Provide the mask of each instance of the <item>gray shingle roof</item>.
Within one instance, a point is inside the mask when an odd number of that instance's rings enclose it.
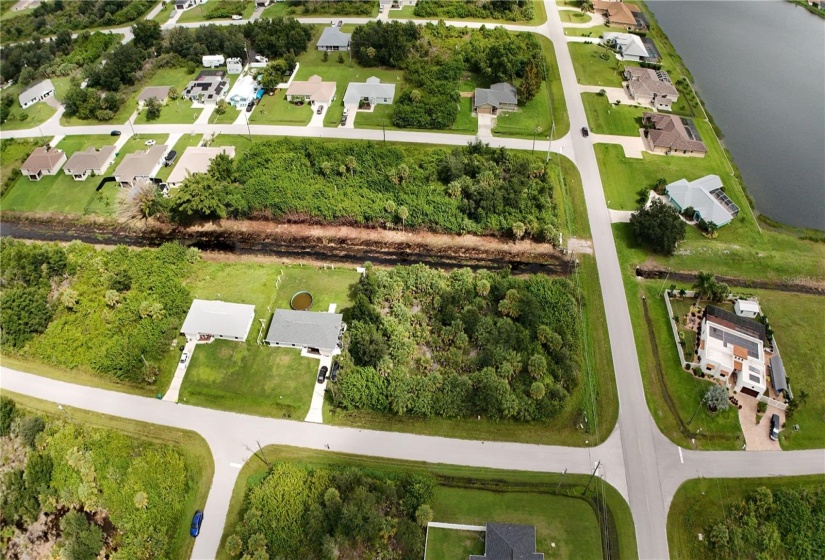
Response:
[[[517,104],[518,98],[516,88],[507,82],[493,84],[489,89],[481,88],[476,88],[474,105],[477,106],[488,104],[498,108],[502,104]]]
[[[485,552],[484,556],[471,555],[469,560],[544,560],[544,554],[536,552],[536,538],[534,526],[497,523],[486,523],[487,528],[485,538]]]
[[[247,336],[255,316],[255,309],[254,305],[232,303],[220,301],[195,299],[192,304],[180,332],[189,335],[210,335],[245,340]]]
[[[325,27],[317,43],[317,47],[322,48],[334,47],[343,48],[348,48],[351,40],[351,34],[342,32],[336,27]]]
[[[265,341],[269,343],[275,343],[330,350],[336,348],[342,326],[342,314],[331,313],[277,309],[274,314]]]
[[[396,84],[380,84],[380,79],[376,77],[370,77],[363,83],[350,82],[345,93],[344,100],[344,104],[355,104],[364,98],[385,98],[394,99]]]

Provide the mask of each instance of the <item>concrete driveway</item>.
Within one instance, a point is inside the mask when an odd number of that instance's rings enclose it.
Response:
[[[192,358],[197,342],[194,340],[186,342],[183,352],[187,352],[190,356],[184,365],[178,362],[175,374],[169,388],[163,398],[164,401],[173,402],[178,402],[179,393],[184,377]]]
[[[593,143],[605,143],[622,145],[625,157],[630,158],[643,159],[644,143],[640,135],[635,137],[629,136],[612,135],[592,134],[591,132],[590,137]]]
[[[314,382],[313,394],[310,409],[305,419],[306,422],[319,423],[323,423],[323,416],[322,412],[326,386],[329,381],[328,378],[322,383],[317,383],[317,378]],[[329,372],[332,362],[332,357],[321,357],[319,361],[318,372],[320,368],[326,366]]]
[[[477,114],[478,122],[478,137],[492,137],[492,129],[495,123],[495,119],[492,115],[488,114]]]
[[[320,114],[317,113],[318,106],[313,107],[313,114],[311,120],[307,126],[312,127],[324,127],[324,119],[327,112],[329,108],[329,106],[325,104]]]
[[[770,428],[770,419],[773,414],[778,414],[780,418],[780,427],[785,421],[784,411],[769,405],[765,414],[761,417],[760,422],[756,424],[757,402],[755,398],[739,393],[736,396],[742,408],[738,410],[740,422],[744,437],[747,451],[781,451],[781,447],[778,441],[771,440],[769,436]]]

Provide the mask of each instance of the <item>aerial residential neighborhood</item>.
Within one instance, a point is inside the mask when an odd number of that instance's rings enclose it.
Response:
[[[825,558],[825,354],[817,337],[825,323],[825,58],[822,5],[809,0],[748,3],[641,0],[5,0],[0,3],[0,556],[11,560],[64,558],[494,560]]]

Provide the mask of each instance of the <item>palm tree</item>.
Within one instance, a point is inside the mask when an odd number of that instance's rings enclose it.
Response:
[[[357,167],[358,166],[356,158],[352,156],[348,156],[346,159],[345,164],[348,169],[349,169],[351,176],[354,176],[354,171]]]
[[[593,11],[594,7],[591,1],[589,0],[582,0],[580,3],[580,8],[581,12],[585,13]]]
[[[712,273],[700,272],[697,277],[696,281],[692,286],[695,291],[695,295],[697,299],[706,298],[710,297],[713,293],[716,283],[715,277]]]
[[[396,211],[397,215],[401,219],[402,223],[402,230],[404,226],[409,213],[407,208],[404,206],[399,206]]]
[[[526,226],[521,222],[516,222],[512,224],[512,230],[514,237],[518,240],[522,238],[526,232]]]

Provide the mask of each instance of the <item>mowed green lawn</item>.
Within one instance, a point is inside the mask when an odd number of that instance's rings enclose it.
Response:
[[[472,555],[483,555],[485,550],[485,532],[479,532],[447,529],[431,527],[427,533],[427,544],[425,560],[449,560],[464,559]]]
[[[586,13],[576,10],[559,10],[559,14],[560,18],[563,23],[586,23],[590,22],[593,16],[592,14]]]
[[[765,487],[773,491],[779,490],[820,489],[825,482],[822,476],[753,478],[709,479],[705,478],[689,480],[682,484],[676,492],[668,514],[667,525],[669,552],[673,560],[715,560],[721,557],[709,545],[707,541],[708,530],[715,523],[722,520],[729,514],[728,508],[742,500],[760,487]],[[703,542],[698,539],[698,533],[705,535]]]
[[[163,106],[159,117],[154,120],[147,120],[147,112],[145,108],[141,109],[134,121],[135,124],[187,124],[194,123],[203,110],[203,108],[193,108],[191,100],[179,99],[177,100],[170,100]]]
[[[311,120],[313,113],[313,107],[308,103],[302,105],[298,105],[288,102],[285,97],[285,90],[281,90],[272,95],[264,95],[259,102],[254,108],[249,118],[250,124],[260,124],[306,126]]]
[[[360,275],[352,266],[343,265],[334,269],[329,268],[325,270],[309,266],[303,267],[292,266],[284,269],[284,273],[280,283],[275,301],[275,307],[289,309],[292,296],[299,291],[309,291],[313,297],[312,311],[326,312],[330,304],[336,304],[338,312],[352,304],[350,293],[352,286],[359,281]]]
[[[181,15],[178,19],[178,23],[199,22],[201,21],[214,22],[230,20],[230,17],[206,19],[212,9],[218,7],[222,0],[212,0],[206,3],[201,4],[185,11]],[[239,13],[244,19],[248,19],[253,13],[255,5],[255,1],[249,0],[245,3],[244,9]]]
[[[594,85],[610,87],[621,87],[622,78],[619,72],[622,67],[630,64],[626,62],[619,62],[611,51],[595,44],[575,43],[568,43],[568,46],[578,81],[581,84]],[[602,54],[607,54],[607,60],[601,59]]]
[[[650,111],[644,108],[628,105],[614,105],[609,102],[607,96],[601,96],[596,93],[582,93],[582,98],[588,122],[591,132],[599,134],[622,135],[638,137],[642,122],[643,114]]]
[[[45,122],[55,114],[56,110],[45,101],[38,102],[24,109],[19,105],[18,95],[25,89],[21,84],[17,83],[0,91],[0,102],[10,96],[13,100],[7,119],[2,125],[2,130],[17,130],[33,128]]]

